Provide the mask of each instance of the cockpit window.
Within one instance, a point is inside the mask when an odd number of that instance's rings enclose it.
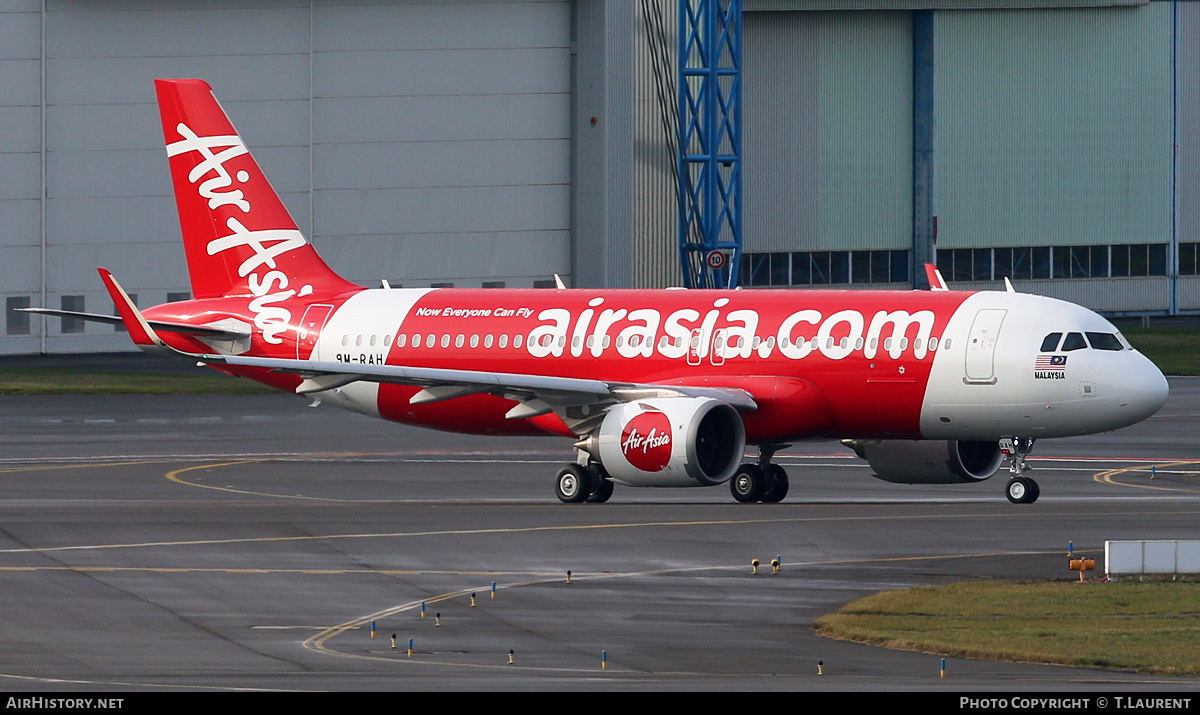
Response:
[[[1062,336],[1062,333],[1057,332],[1046,335],[1041,345],[1040,352],[1054,352],[1056,349]]]
[[[1116,335],[1108,333],[1087,332],[1086,335],[1091,347],[1098,350],[1118,351],[1124,349]]]
[[[1082,334],[1072,332],[1074,333],[1068,333],[1062,344],[1061,350],[1065,352],[1075,350],[1084,349],[1088,347]]]

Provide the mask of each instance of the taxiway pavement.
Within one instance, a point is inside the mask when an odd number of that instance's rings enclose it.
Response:
[[[0,687],[16,691],[199,689],[333,690],[612,690],[1072,691],[1191,690],[1197,681],[1091,669],[950,659],[946,678],[939,678],[940,657],[828,640],[814,634],[810,622],[855,598],[882,590],[968,579],[1074,579],[1066,567],[1067,542],[1102,565],[1104,540],[1195,538],[1200,516],[1200,379],[1171,379],[1171,399],[1157,416],[1119,433],[1038,443],[1031,459],[1042,493],[1036,505],[1011,505],[1003,497],[1003,474],[976,486],[900,486],[871,479],[869,468],[836,443],[801,444],[778,457],[791,476],[791,493],[781,505],[734,504],[727,489],[641,490],[620,487],[605,505],[562,505],[553,497],[552,476],[572,452],[567,440],[469,437],[408,428],[306,403],[292,396],[104,397],[0,397]]]

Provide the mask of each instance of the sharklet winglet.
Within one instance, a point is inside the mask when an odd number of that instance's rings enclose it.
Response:
[[[103,268],[97,268],[100,276],[133,342],[144,351],[159,354],[178,354],[174,350],[168,347],[149,324],[128,295],[108,270]]]

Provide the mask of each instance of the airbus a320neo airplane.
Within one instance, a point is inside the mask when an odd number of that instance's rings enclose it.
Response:
[[[554,435],[574,440],[578,456],[555,479],[557,495],[563,502],[606,501],[614,485],[672,487],[730,486],[735,500],[777,502],[788,492],[788,476],[772,459],[777,450],[799,440],[840,439],[869,462],[879,479],[904,483],[981,482],[1009,461],[1008,499],[1032,503],[1040,490],[1024,473],[1027,452],[1035,439],[1100,433],[1142,421],[1163,406],[1169,388],[1161,372],[1100,315],[1067,302],[1015,292],[423,289],[364,289],[337,276],[308,244],[203,80],[158,80],[156,87],[194,299],[138,310],[108,270],[99,271],[121,317],[38,309],[33,311],[123,324],[142,350],[189,359],[355,412],[434,429],[488,435]],[[747,444],[758,446],[758,459],[742,463]]]

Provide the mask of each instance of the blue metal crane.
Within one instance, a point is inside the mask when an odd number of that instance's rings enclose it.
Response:
[[[678,241],[685,288],[731,288],[736,286],[742,251],[741,95],[742,37],[741,0],[679,0],[678,163]]]

